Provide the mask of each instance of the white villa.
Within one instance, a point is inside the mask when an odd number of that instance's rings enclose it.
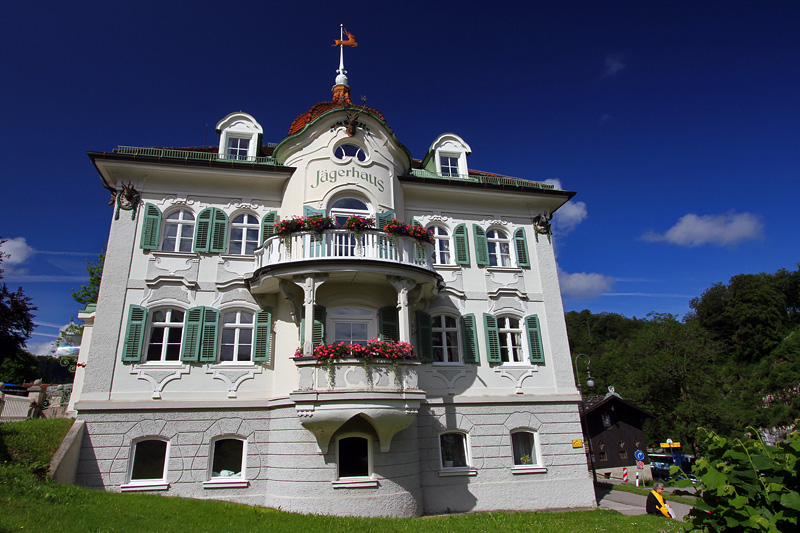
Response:
[[[296,118],[279,144],[264,144],[262,124],[245,112],[232,113],[218,122],[219,146],[181,149],[123,147],[88,154],[115,203],[99,300],[79,315],[86,322],[71,408],[86,423],[76,482],[113,491],[158,491],[166,495],[226,500],[298,512],[364,516],[403,516],[475,510],[532,510],[595,507],[594,493],[581,440],[580,398],[574,381],[548,218],[575,194],[546,184],[468,169],[469,145],[455,133],[440,134],[420,160],[412,158],[379,111],[353,103],[342,65],[331,97]]]

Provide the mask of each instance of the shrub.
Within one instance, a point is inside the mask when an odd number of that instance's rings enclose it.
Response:
[[[770,447],[759,439],[730,439],[701,428],[699,433],[704,456],[696,461],[693,471],[701,481],[697,488],[702,501],[690,512],[689,527],[706,531],[768,531],[772,532],[797,530],[800,513],[800,473],[797,468],[800,455],[800,442],[797,431],[790,433],[787,440]]]

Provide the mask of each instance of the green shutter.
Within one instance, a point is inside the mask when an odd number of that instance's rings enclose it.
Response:
[[[422,311],[417,311],[417,328],[419,352],[421,358],[423,362],[432,362],[434,359],[433,353],[432,330],[432,324],[431,315]]]
[[[212,215],[214,210],[211,208],[207,208],[200,212],[197,218],[195,231],[194,250],[196,252],[208,252],[210,244]]]
[[[254,362],[269,362],[271,350],[272,308],[265,308],[258,311],[255,316],[253,359]]]
[[[383,226],[395,218],[395,212],[392,210],[388,210],[381,213],[376,214],[376,228],[382,230]]]
[[[142,351],[147,315],[147,309],[137,305],[129,305],[128,321],[123,345],[122,358],[122,362],[140,362],[142,355]]]
[[[480,266],[488,266],[490,262],[489,260],[488,245],[485,230],[480,226],[476,224],[473,224],[473,228],[476,253],[476,264]]]
[[[276,221],[277,215],[277,211],[270,211],[262,217],[261,230],[261,244],[274,234],[274,225]]]
[[[203,312],[202,333],[200,343],[199,358],[201,362],[215,362],[217,358],[217,343],[219,312],[215,309],[206,307]]]
[[[524,228],[518,228],[514,233],[514,241],[516,252],[517,266],[530,268],[530,260],[527,245],[525,232]]]
[[[147,250],[158,249],[159,245],[160,229],[162,214],[158,207],[152,204],[148,203],[144,205],[142,221],[142,230],[140,242],[140,248]]]
[[[470,264],[467,228],[465,224],[459,224],[454,230],[455,258],[456,264],[460,265],[469,266]]]
[[[307,217],[312,216],[322,216],[326,215],[324,210],[319,210],[306,205],[304,205],[303,208],[303,216]]]
[[[490,362],[497,363],[501,362],[500,347],[500,341],[496,317],[490,314],[484,313],[484,321],[487,351],[488,355],[486,359]]]
[[[476,322],[474,314],[470,314],[464,315],[460,319],[463,343],[463,358],[465,363],[474,363],[479,364],[480,360],[479,353],[479,348],[476,330]]]
[[[544,363],[544,355],[541,338],[541,331],[537,315],[526,316],[524,320],[529,343],[530,355],[530,361],[533,363]]]
[[[325,343],[326,307],[317,305],[314,308],[313,342],[314,346]],[[303,307],[301,313],[300,337],[301,343],[301,347],[304,343],[305,327],[305,307]]]
[[[213,208],[211,227],[211,234],[209,251],[215,253],[225,253],[227,252],[228,218],[226,214],[221,209]]]
[[[387,306],[379,308],[379,326],[380,338],[384,340],[400,341],[399,320],[399,314],[396,306]]]
[[[194,362],[198,361],[201,337],[202,335],[203,307],[194,307],[185,312],[183,339],[180,360],[186,362]]]

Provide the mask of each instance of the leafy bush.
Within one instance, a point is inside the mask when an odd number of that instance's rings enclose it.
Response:
[[[707,531],[764,531],[775,532],[797,530],[800,513],[800,473],[797,468],[800,455],[800,443],[798,431],[790,433],[787,440],[770,447],[759,439],[730,439],[700,428],[701,448],[704,452],[703,457],[697,460],[693,470],[700,480],[698,491],[702,501],[690,513],[689,528]]]

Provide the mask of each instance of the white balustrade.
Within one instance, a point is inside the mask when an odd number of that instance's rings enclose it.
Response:
[[[330,259],[362,259],[391,262],[396,264],[417,266],[433,271],[432,255],[433,251],[432,245],[410,237],[392,235],[376,230],[369,230],[357,233],[347,229],[333,229],[320,232],[308,231],[293,233],[287,236],[274,235],[265,241],[263,246],[255,251],[256,269],[281,263]]]

